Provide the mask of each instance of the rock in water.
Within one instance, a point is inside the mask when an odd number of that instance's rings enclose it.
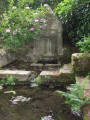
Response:
[[[13,97],[12,100],[9,100],[13,103],[11,104],[18,104],[19,101],[23,102],[28,101],[32,98],[28,98],[21,96],[16,96],[18,97]]]
[[[47,115],[49,116],[42,117],[41,120],[55,120],[51,117],[53,116]]]

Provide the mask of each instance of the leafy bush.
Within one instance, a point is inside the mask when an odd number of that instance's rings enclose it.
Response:
[[[36,9],[42,5],[47,4],[54,9],[56,6],[56,5],[62,1],[64,0],[33,0],[33,2],[29,4],[29,8],[30,7],[34,9]],[[8,0],[0,0],[0,14],[3,13],[3,12],[8,10],[8,7],[7,6],[9,5]],[[14,6],[16,6],[18,0],[14,0]]]
[[[83,106],[89,102],[90,104],[90,98],[85,98],[84,93],[85,88],[85,84],[87,83],[89,76],[87,76],[82,83],[82,84],[76,80],[76,83],[71,85],[71,87],[67,89],[71,90],[70,91],[70,93],[68,93],[61,91],[56,91],[59,93],[64,96],[65,96],[66,100],[65,99],[65,103],[71,105],[71,110],[74,111],[80,111]]]
[[[52,7],[53,10],[59,2],[60,4],[60,2],[64,0],[34,0],[34,3],[31,5],[30,6],[35,9],[36,8],[40,6],[41,5],[47,4],[51,7]]]
[[[76,44],[80,47],[80,50],[86,53],[90,53],[90,35],[87,36],[89,37],[85,37],[84,35],[84,41],[80,41]]]
[[[0,0],[0,15],[5,11],[7,10],[8,0]]]
[[[60,20],[63,20],[64,26],[63,24],[64,30],[64,36],[63,34],[64,40],[69,40],[73,42],[74,44],[83,38],[81,37],[85,35],[86,36],[87,36],[90,30],[89,17],[89,5],[90,1],[88,0],[64,0],[64,1],[58,4],[56,10],[55,8],[55,12],[57,16]]]
[[[46,12],[48,11],[47,8],[48,7],[43,7],[39,8],[36,10],[31,9],[28,5],[28,4],[33,3],[33,0],[18,0],[17,5],[18,6],[14,6],[14,0],[8,0],[9,2],[9,10],[3,14],[2,19],[2,21],[0,23],[0,30],[1,42],[3,46],[8,47],[8,49],[13,50],[14,50],[28,43],[28,44],[32,42],[35,38],[37,36],[40,34],[41,34],[43,28],[44,30],[46,23],[45,17],[44,17]]]

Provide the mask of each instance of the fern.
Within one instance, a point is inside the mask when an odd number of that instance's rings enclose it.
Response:
[[[76,83],[71,85],[70,89],[69,87],[68,90],[69,88],[69,93],[68,93],[61,91],[57,90],[56,92],[60,93],[62,97],[63,96],[66,98],[65,103],[69,105],[71,105],[71,110],[74,111],[80,111],[80,110],[82,107],[83,106],[88,103],[90,103],[90,98],[85,98],[84,95],[85,86],[88,80],[89,76],[87,76],[83,81],[82,83],[79,83],[76,78]]]

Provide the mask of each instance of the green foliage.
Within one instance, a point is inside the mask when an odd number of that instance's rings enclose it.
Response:
[[[90,35],[87,36],[89,37],[85,37],[84,35],[84,41],[80,41],[76,44],[80,47],[80,50],[86,53],[90,53]]]
[[[89,5],[90,1],[88,0],[65,0],[56,6],[58,7],[55,10],[55,12],[57,16],[60,20],[63,20],[64,26],[63,24],[64,30],[64,36],[63,34],[64,40],[69,40],[73,42],[74,44],[83,38],[81,37],[85,35],[86,36],[87,36],[90,30],[90,25],[89,21],[90,19],[89,15],[90,15],[89,9]]]
[[[39,85],[42,84],[42,81],[40,76],[38,76],[34,81],[35,83]]]
[[[14,79],[11,75],[10,77],[8,77],[6,82],[5,85],[14,85],[15,84]]]
[[[44,76],[46,81],[49,82],[50,78],[50,76]]]
[[[62,91],[55,91],[61,94],[63,96],[65,96],[66,100],[65,99],[65,103],[71,105],[71,110],[74,111],[80,111],[80,110],[85,104],[90,103],[90,98],[85,98],[84,96],[85,84],[87,83],[89,76],[87,76],[82,83],[82,84],[76,80],[76,83],[71,85],[72,86],[68,88],[70,92],[71,93],[67,93]]]
[[[8,11],[7,10],[8,1],[6,0],[0,0],[0,16],[4,11]],[[1,18],[0,17],[0,19],[1,19]]]
[[[0,79],[0,84],[5,84],[5,80],[3,78],[1,81]]]
[[[38,8],[37,10],[34,10],[30,8],[28,4],[32,3],[34,1],[32,0],[22,0],[24,1],[20,0],[17,1],[17,5],[15,7],[14,5],[14,0],[9,0],[10,4],[9,2],[9,10],[3,14],[2,19],[2,21],[0,23],[0,31],[1,41],[2,45],[13,51],[25,45],[25,44],[29,44],[29,43],[33,42],[37,35],[38,36],[42,32],[45,27],[46,23],[45,17],[45,13],[48,12],[47,8],[45,7]]]
[[[11,76],[7,78],[7,80],[2,79],[1,81],[0,79],[0,84],[7,85],[15,85],[14,78]]]
[[[34,3],[31,5],[30,6],[35,9],[41,5],[47,4],[51,7],[52,7],[53,10],[59,2],[60,4],[60,2],[64,0],[34,0]]]

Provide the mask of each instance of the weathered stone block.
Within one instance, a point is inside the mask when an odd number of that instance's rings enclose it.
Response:
[[[15,60],[15,56],[13,55],[12,55],[5,50],[3,49],[1,49],[0,52],[0,67],[2,67],[14,61]]]
[[[74,83],[75,83],[75,73],[74,75],[73,71],[66,69],[60,69],[59,74],[59,79],[64,86],[64,84],[68,85]]]
[[[27,71],[13,70],[0,70],[0,78],[3,79],[1,78],[6,78],[10,76],[12,76],[22,82],[25,81],[27,81],[29,78],[31,74],[31,71]]]
[[[72,67],[74,71],[77,75],[87,75],[90,71],[90,53],[76,53],[72,54]]]
[[[74,75],[73,71],[71,71],[69,67],[71,65],[69,64],[65,64],[62,70],[61,68],[60,71],[42,71],[40,74],[41,80],[43,85],[44,84],[48,84],[52,83],[54,85],[68,85],[74,83],[75,83],[75,73]]]
[[[59,72],[57,71],[42,71],[40,74],[41,79],[42,83],[42,84],[49,85],[49,84],[54,82],[55,84],[57,80],[58,82],[59,76]]]

